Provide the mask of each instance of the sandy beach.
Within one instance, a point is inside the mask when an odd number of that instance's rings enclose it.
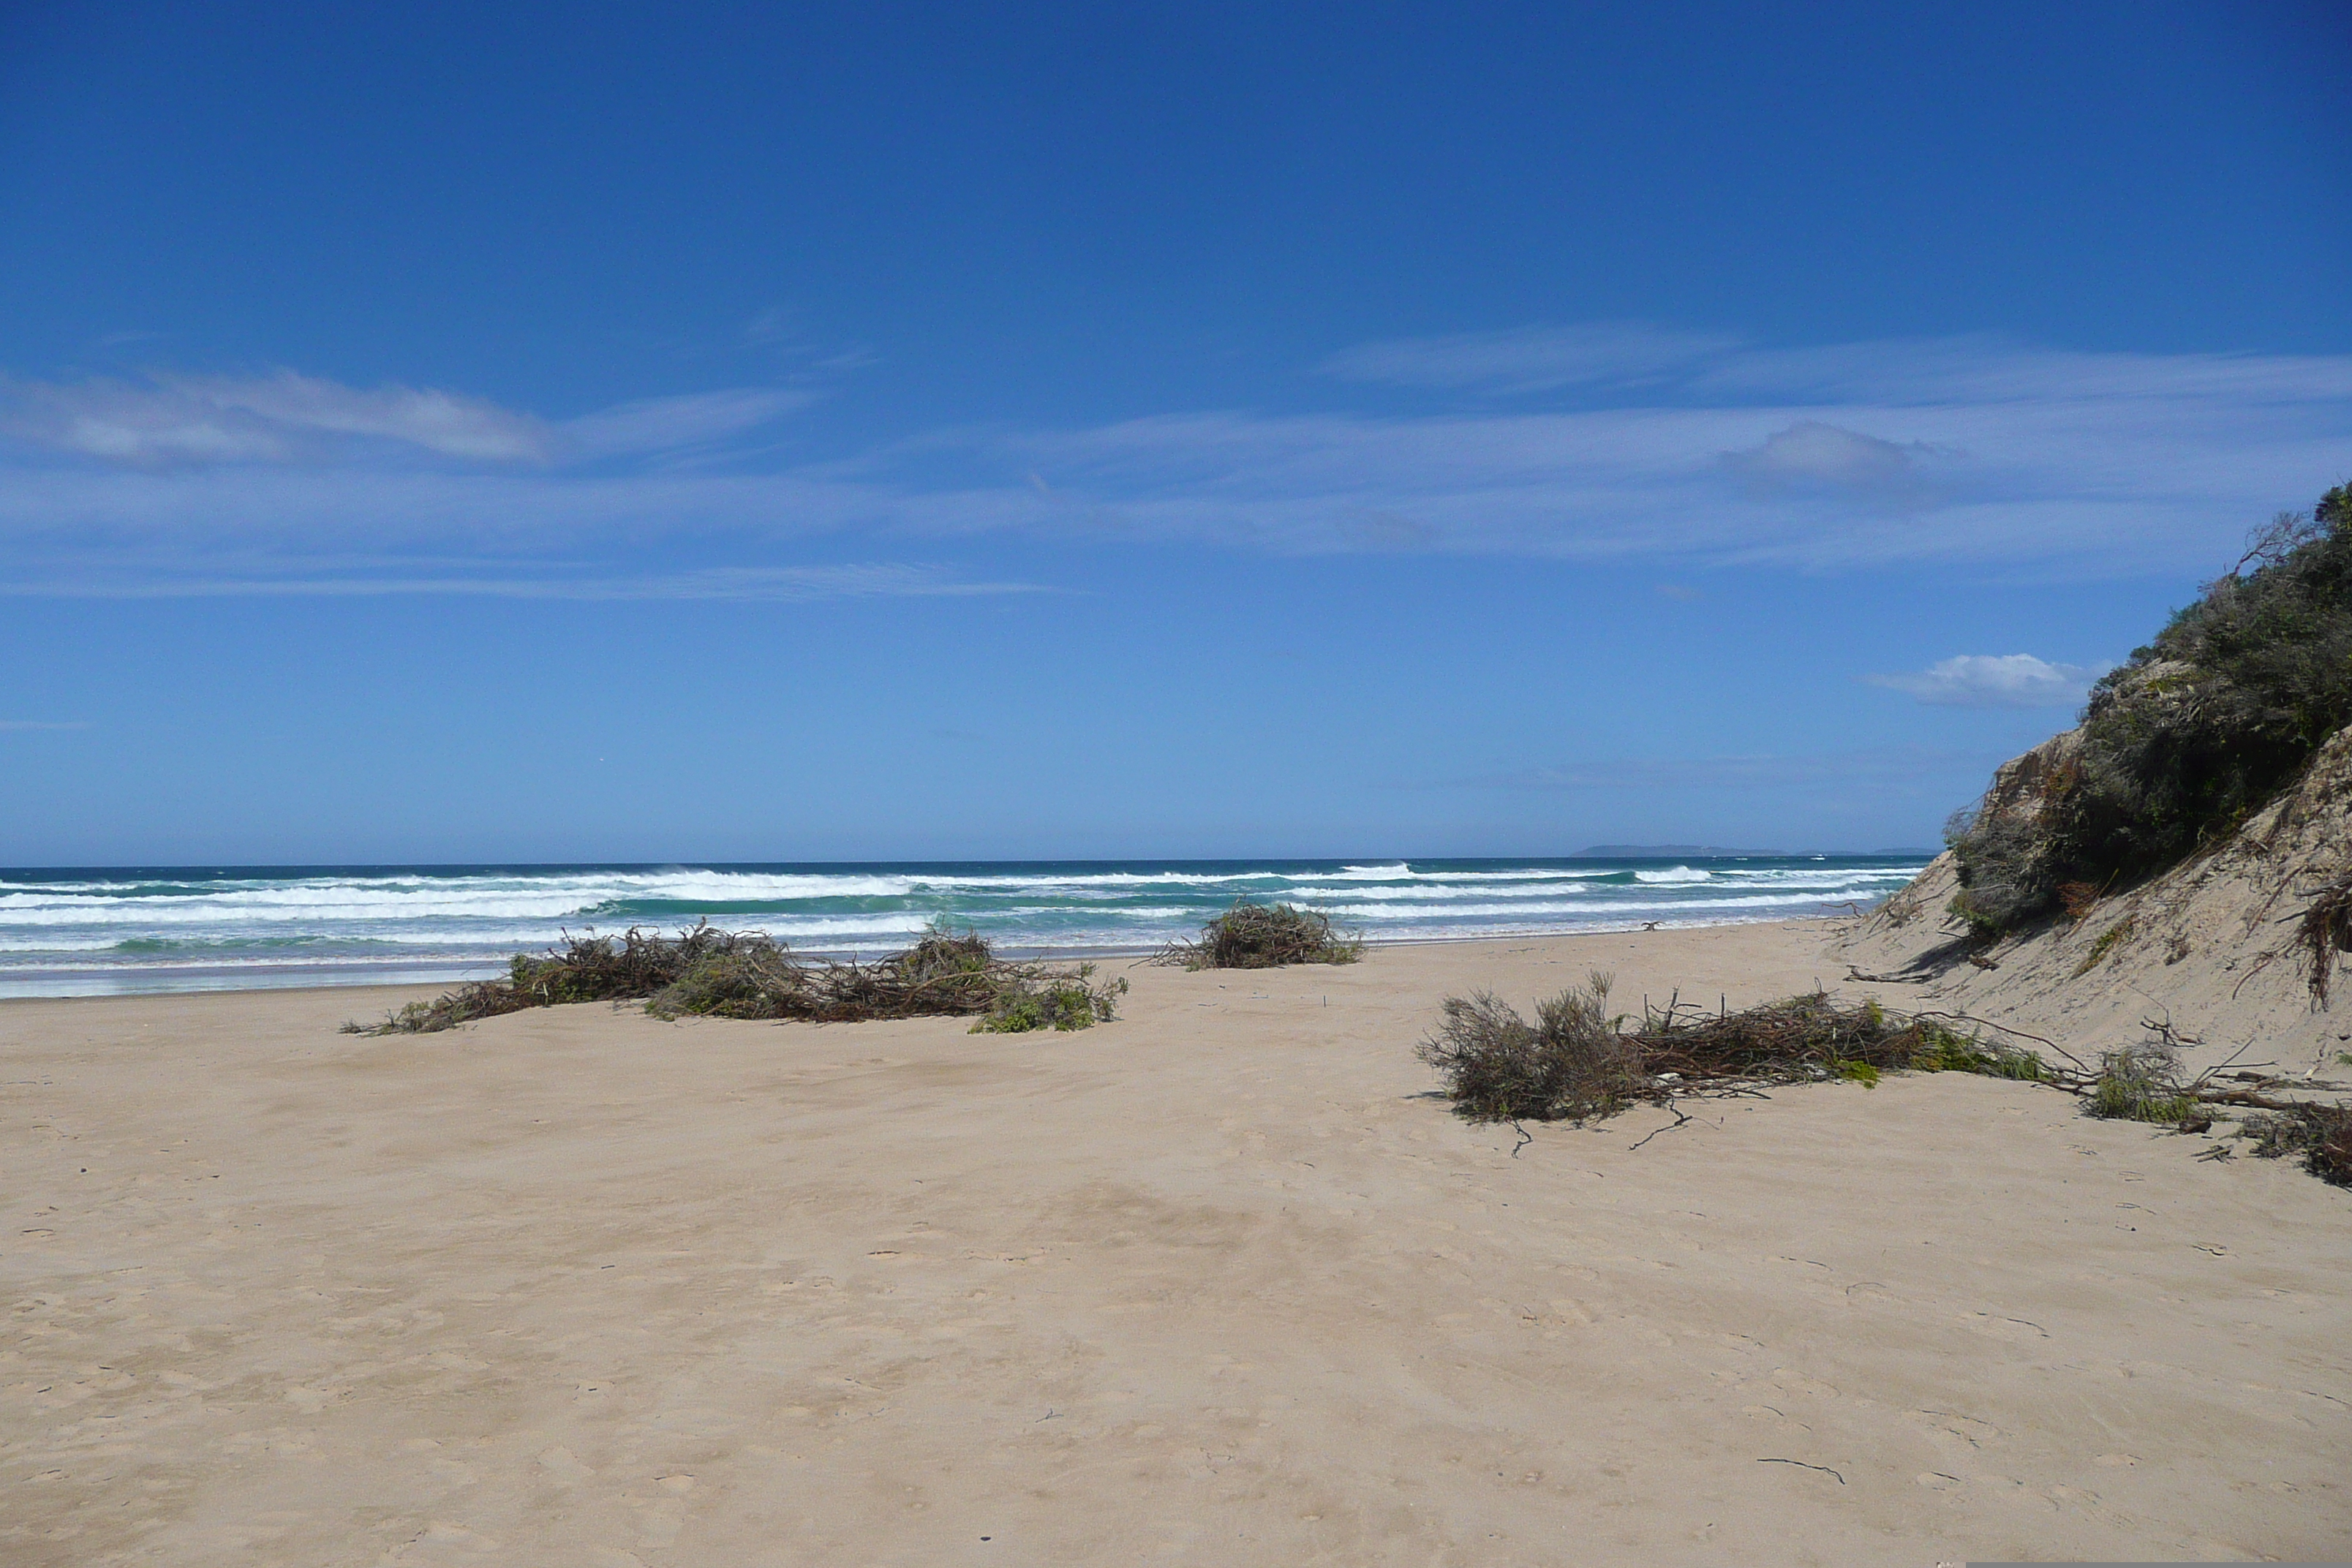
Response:
[[[1075,1035],[972,1036],[958,1019],[836,1026],[656,1020],[597,1004],[515,1015],[444,1035],[370,1039],[335,1032],[432,987],[0,1003],[1,1181],[10,1333],[0,1363],[0,1557],[14,1564],[1565,1563],[1937,1563],[1979,1559],[2321,1559],[2352,1554],[2352,1197],[2282,1162],[2199,1160],[2211,1140],[2084,1119],[2060,1092],[1955,1074],[1814,1087],[1631,1114],[1595,1128],[1468,1126],[1412,1052],[1444,994],[1488,986],[1521,1005],[1605,967],[1628,1005],[1674,990],[1737,1005],[1837,980],[1821,924],[1378,948],[1359,966],[1246,973],[1134,969],[1119,1022]]]

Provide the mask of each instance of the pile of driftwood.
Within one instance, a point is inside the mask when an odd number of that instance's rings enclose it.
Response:
[[[591,1001],[641,1001],[655,1016],[671,1019],[688,1016],[836,1023],[941,1016],[974,1016],[978,1031],[1083,1028],[1111,1018],[1125,981],[1095,984],[1090,965],[1073,971],[998,959],[983,936],[934,928],[907,950],[870,963],[804,960],[768,935],[717,930],[705,922],[670,936],[633,929],[620,936],[569,936],[547,955],[516,955],[502,977],[467,984],[432,1001],[408,1004],[374,1026],[346,1025],[346,1031],[379,1035],[433,1032],[532,1007]]]
[[[1459,1113],[1478,1121],[1600,1120],[1639,1103],[1664,1106],[1690,1095],[1756,1093],[1770,1087],[1843,1079],[1874,1086],[1884,1073],[1959,1071],[2042,1083],[2082,1097],[2087,1114],[2207,1131],[2216,1108],[2242,1109],[2257,1155],[2301,1154],[2315,1175],[2352,1185],[2352,1109],[2282,1097],[2272,1080],[2252,1074],[2185,1076],[2170,1027],[2151,1019],[2144,1044],[2105,1055],[2094,1068],[2051,1042],[1952,1015],[1890,1013],[1874,1002],[1841,1003],[1820,991],[1736,1012],[1720,1005],[1714,1014],[1671,998],[1662,1010],[1645,1003],[1639,1019],[1608,1011],[1611,976],[1595,971],[1585,984],[1538,1004],[1533,1023],[1489,992],[1444,1000],[1439,1026],[1419,1047],[1420,1057],[1439,1070]],[[2064,1060],[2053,1061],[2015,1039],[2032,1039]]]

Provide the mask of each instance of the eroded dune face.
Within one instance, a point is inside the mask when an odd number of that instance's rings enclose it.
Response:
[[[2315,952],[2297,940],[2305,910],[2352,869],[2352,729],[2324,744],[2297,783],[2216,846],[2161,875],[1978,946],[1948,908],[1961,889],[1958,865],[1949,852],[1839,939],[1836,953],[1864,973],[1901,974],[1975,1012],[2059,1037],[2079,1053],[2137,1040],[2151,1018],[2194,1040],[2187,1059],[2200,1069],[2243,1048],[2242,1062],[2300,1074],[2329,1068],[2352,1043],[2352,992],[2323,1005],[2314,984],[2316,963],[2332,972],[2338,956],[2331,941]],[[1979,810],[1979,820],[2030,823],[2047,807],[2047,784],[2080,750],[2081,731],[2069,731],[2003,766]]]

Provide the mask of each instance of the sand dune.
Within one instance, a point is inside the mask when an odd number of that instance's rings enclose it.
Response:
[[[953,1020],[835,1027],[655,1021],[595,1005],[516,1016],[449,1035],[373,1039],[332,1032],[394,994],[337,991],[0,1005],[9,1342],[0,1370],[0,1558],[28,1564],[1505,1563],[1917,1563],[2007,1558],[2322,1558],[2352,1553],[2352,1197],[2281,1163],[2198,1161],[2210,1141],[2084,1120],[2055,1091],[1978,1079],[1915,1076],[1698,1104],[1688,1126],[1647,1110],[1594,1129],[1468,1127],[1450,1116],[1410,1048],[1444,993],[1486,984],[1522,1003],[1603,964],[1626,999],[1672,987],[1738,1005],[1843,973],[1813,925],[1378,950],[1358,968],[1235,975],[1138,969],[1121,1023],[1073,1036],[972,1037]]]
[[[1941,855],[1914,882],[1843,931],[1837,943],[1838,970],[1917,977],[1942,1007],[1958,1007],[2065,1039],[2084,1058],[2142,1039],[2147,1019],[2167,1021],[2189,1040],[2183,1058],[2193,1071],[2231,1061],[2287,1075],[2341,1077],[2336,1058],[2352,1044],[2352,1008],[2315,1006],[2310,953],[2296,943],[2297,917],[2347,868],[2344,846],[2352,842],[2352,729],[2323,746],[2300,778],[2236,831],[2163,874],[2102,899],[2078,920],[2040,920],[1980,950],[1966,941],[1946,907],[1959,887],[1955,856]],[[1986,801],[1992,810],[2019,811],[2045,760],[2077,744],[2080,731],[2069,731],[2004,766]],[[2342,962],[2329,951],[2331,975]]]

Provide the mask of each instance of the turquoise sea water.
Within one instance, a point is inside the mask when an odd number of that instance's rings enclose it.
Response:
[[[1378,942],[1738,922],[1823,914],[1879,900],[1917,874],[1922,858],[1813,856],[1655,859],[979,863],[664,866],[135,868],[0,871],[0,997],[443,980],[490,973],[515,951],[541,951],[566,931],[674,929],[703,919],[730,929],[763,931],[811,953],[875,955],[898,947],[935,918],[978,929],[1009,953],[1073,955],[1146,951],[1193,929],[1237,899],[1312,905]]]

